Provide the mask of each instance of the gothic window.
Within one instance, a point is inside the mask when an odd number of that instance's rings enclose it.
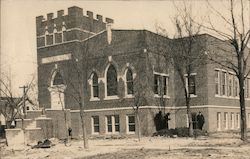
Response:
[[[66,27],[64,25],[62,28],[62,36],[61,34],[62,38],[62,42],[63,42],[67,41],[66,36],[67,31],[66,33]],[[65,23],[62,24],[65,25]]]
[[[93,73],[92,80],[92,87],[93,97],[99,97],[99,92],[98,81],[98,77],[96,73]]]
[[[62,41],[62,33],[55,33],[54,37],[55,35],[55,43],[61,43]]]
[[[60,85],[64,84],[62,76],[60,73],[61,72],[56,72],[56,76],[55,74],[53,81],[53,85]]]
[[[133,90],[133,74],[131,69],[128,69],[126,75],[126,82],[127,90],[127,94],[133,94],[134,93]]]
[[[53,34],[51,35],[46,35],[46,45],[53,45]]]
[[[107,79],[107,96],[111,96],[118,95],[117,86],[118,86],[117,77],[117,73],[115,67],[112,65],[110,65],[108,69],[106,79],[107,77],[106,81]]]

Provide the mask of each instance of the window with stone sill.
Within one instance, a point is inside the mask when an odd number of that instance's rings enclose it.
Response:
[[[134,91],[133,88],[134,90],[133,86],[134,88],[133,81],[133,73],[131,69],[129,68],[128,67],[126,74],[126,94],[129,95],[133,95],[134,93]]]
[[[160,75],[154,74],[154,94],[159,94],[157,95],[161,94],[159,93],[160,79]]]
[[[233,96],[233,75],[232,74],[228,74],[228,96]]]
[[[135,116],[133,115],[128,115],[127,118],[127,123],[128,133],[134,133],[136,128],[135,127]]]
[[[168,96],[168,91],[169,81],[169,77],[165,76],[163,76],[163,94],[164,96]]]
[[[196,95],[196,80],[195,79],[196,75],[195,74],[191,74],[188,79],[188,77],[186,77],[187,83],[188,93],[191,95]]]
[[[231,129],[234,129],[235,125],[235,117],[234,113],[231,113]]]
[[[160,96],[163,95],[164,97],[168,97],[168,91],[169,81],[169,77],[166,75],[160,74],[162,75],[158,74],[154,74],[154,93],[156,96]]]
[[[219,70],[215,70],[215,93],[216,95],[220,95],[220,86],[219,88],[220,82],[219,83],[220,80],[220,71]]]
[[[217,112],[217,130],[220,131],[221,129],[221,112]]]
[[[228,123],[229,125],[228,118],[228,113],[226,111],[224,114],[224,127],[226,131],[228,128]]]
[[[117,72],[114,66],[112,65],[110,65],[108,69],[106,77],[107,79],[106,78],[107,84],[107,96],[117,96],[118,94],[118,85],[117,76]]]
[[[118,133],[120,130],[120,126],[119,115],[110,115],[106,116],[106,123],[107,127],[105,128],[107,128],[106,132],[109,133]]]
[[[96,73],[93,73],[92,78],[92,97],[94,98],[98,98],[99,96],[99,90],[98,81],[98,77]]]
[[[221,84],[222,89],[222,95],[226,95],[226,91],[227,79],[227,72],[222,72],[222,78],[221,76],[222,81],[221,79],[222,85]]]
[[[99,116],[92,116],[92,132],[93,134],[98,133],[99,133],[100,129],[99,126],[100,128],[99,123]]]

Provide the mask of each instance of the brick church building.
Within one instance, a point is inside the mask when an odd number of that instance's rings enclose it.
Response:
[[[185,99],[181,82],[175,69],[171,64],[161,53],[161,44],[164,43],[166,51],[175,41],[146,30],[120,30],[112,29],[113,20],[109,18],[104,18],[100,15],[93,16],[92,12],[88,11],[85,15],[80,7],[70,7],[68,10],[68,15],[64,15],[64,10],[57,11],[57,18],[51,13],[47,14],[46,21],[43,16],[36,17],[36,23],[38,75],[38,88],[39,92],[38,96],[40,108],[45,108],[47,115],[53,119],[53,125],[60,123],[64,121],[56,111],[63,110],[67,110],[67,121],[72,130],[74,136],[81,135],[80,103],[82,102],[85,113],[85,120],[87,131],[89,135],[104,135],[117,134],[124,135],[136,133],[136,121],[133,107],[139,104],[139,112],[142,135],[151,135],[155,130],[154,117],[160,110],[164,113],[170,113],[169,128],[182,127],[186,127],[188,124],[186,112]],[[240,126],[239,91],[237,80],[234,74],[228,70],[214,64],[206,63],[198,68],[192,73],[188,83],[192,83],[189,92],[192,98],[190,103],[193,114],[200,112],[204,115],[205,119],[204,129],[210,132],[220,131],[239,130]],[[196,53],[204,53],[204,49],[209,52],[213,52],[220,51],[208,43],[211,41],[227,46],[226,42],[207,34],[203,34],[196,37],[194,37],[202,41],[202,49],[197,46]],[[250,76],[246,81],[246,100],[247,118],[248,124],[250,121]],[[32,118],[37,114],[29,110],[28,117]]]

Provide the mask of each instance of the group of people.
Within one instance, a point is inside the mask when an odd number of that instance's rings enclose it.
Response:
[[[169,125],[168,121],[171,120],[170,117],[170,113],[166,113],[165,115],[161,112],[163,111],[159,111],[156,115],[155,114],[154,121],[156,128],[157,131],[164,129],[169,129]],[[198,115],[193,116],[193,120],[192,118],[194,124],[193,125],[195,129],[199,129],[202,130],[203,128],[203,124],[204,126],[205,120],[204,115],[200,112],[199,111]]]
[[[169,120],[172,120],[169,118],[170,114],[171,113],[165,113],[167,114],[163,115],[162,111],[159,111],[156,115],[154,119],[154,121],[156,128],[157,131],[164,129],[168,129],[169,128],[168,123]]]

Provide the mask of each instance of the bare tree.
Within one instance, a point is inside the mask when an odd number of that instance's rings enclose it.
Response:
[[[165,38],[168,38],[168,35],[166,29],[165,29],[158,24],[156,23],[155,25],[157,37],[156,35],[153,39],[156,43],[154,44],[155,46],[154,50],[157,54],[156,55],[156,66],[159,72],[163,73],[164,71],[162,70],[169,70],[169,62],[170,64],[169,58],[164,58],[167,53],[168,53],[168,50],[166,44],[167,43]],[[159,99],[159,109],[162,110],[163,108],[163,115],[165,115],[165,109],[164,92],[164,85],[163,78],[160,78],[159,81],[159,86],[158,90],[160,98]],[[162,58],[163,58],[165,59],[163,61]]]
[[[138,73],[133,81],[134,102],[133,103],[132,107],[135,115],[136,121],[136,127],[138,140],[140,141],[141,137],[141,132],[140,115],[140,110],[141,106],[145,105],[147,94],[148,93],[150,92],[149,87],[145,87],[145,82],[142,81],[148,81],[148,79],[147,72],[141,71]],[[139,61],[143,58],[145,58],[146,57],[139,56],[139,58],[137,58],[138,62],[137,63],[139,68],[142,69],[143,67],[141,62]],[[148,70],[148,66],[146,63],[146,70]],[[147,59],[148,58],[144,59],[147,60]]]
[[[81,45],[80,49],[74,54],[72,54],[72,59],[65,64],[67,65],[65,68],[67,76],[64,76],[67,86],[69,86],[72,91],[68,92],[65,92],[65,95],[67,95],[70,97],[78,104],[80,111],[81,124],[83,133],[84,148],[87,149],[89,148],[87,133],[86,126],[86,119],[84,110],[85,110],[88,95],[89,97],[88,90],[88,81],[90,77],[89,72],[89,60],[91,60],[89,56],[91,55],[90,53],[92,48],[95,47],[91,45],[93,45],[93,41],[90,41],[92,35],[89,32],[87,38],[85,39]]]
[[[7,78],[6,77],[7,81],[2,79],[0,79],[0,86],[1,84],[0,90],[2,97],[1,96],[1,101],[3,104],[0,108],[0,114],[3,114],[4,117],[7,122],[7,127],[10,127],[11,122],[12,122],[18,117],[22,119],[23,119],[25,114],[24,109],[27,109],[25,108],[24,107],[24,102],[28,102],[32,105],[34,105],[34,103],[27,95],[28,91],[29,92],[33,85],[33,80],[28,84],[22,96],[16,97],[9,84],[8,84],[11,79]]]
[[[141,137],[141,133],[140,118],[140,106],[142,105],[141,101],[142,103],[143,94],[142,89],[143,91],[142,87],[141,80],[139,76],[138,75],[134,81],[135,85],[135,92],[134,105],[132,105],[132,109],[133,108],[136,119],[136,123],[137,123],[136,127],[138,140],[140,141]]]
[[[72,59],[71,61],[67,63],[67,77],[65,77],[66,84],[70,87],[72,88],[73,92],[67,93],[66,91],[65,95],[67,95],[74,99],[74,101],[78,104],[80,111],[81,124],[83,133],[84,148],[87,149],[89,148],[87,135],[86,128],[86,121],[84,109],[85,109],[85,100],[87,96],[88,96],[87,91],[88,72],[86,59],[88,51],[88,45],[86,44],[85,48],[83,45],[82,50],[83,50],[79,56],[76,56],[72,55]]]
[[[182,85],[181,87],[184,92],[185,98],[185,104],[187,109],[187,113],[189,126],[189,135],[194,136],[193,129],[192,113],[190,109],[190,102],[192,98],[191,95],[195,94],[192,86],[195,84],[195,79],[192,78],[195,76],[191,75],[201,66],[204,65],[204,54],[201,53],[203,49],[199,36],[201,25],[195,24],[192,20],[192,13],[191,15],[192,8],[187,8],[186,4],[184,4],[184,9],[176,8],[179,12],[177,16],[175,16],[173,22],[176,28],[176,34],[173,41],[170,46],[170,51],[164,57],[171,59],[171,62],[180,80]]]
[[[207,25],[203,25],[204,28],[222,37],[226,40],[228,45],[228,49],[223,48],[219,44],[215,45],[215,46],[223,51],[223,54],[220,54],[212,52],[206,52],[206,53],[211,61],[225,68],[234,72],[239,82],[239,93],[241,124],[240,128],[241,130],[241,140],[246,141],[247,139],[247,127],[246,118],[245,95],[245,87],[244,85],[248,75],[250,74],[250,64],[249,66],[250,61],[249,57],[250,55],[250,51],[248,47],[250,39],[250,26],[246,24],[249,19],[249,14],[245,7],[247,6],[247,2],[242,0],[239,1],[231,0],[227,2],[229,6],[229,10],[230,16],[223,15],[220,11],[216,10],[211,3],[207,1],[209,7],[215,14],[219,18],[226,24],[228,30],[225,28],[223,31],[215,27],[209,18],[209,22]]]

